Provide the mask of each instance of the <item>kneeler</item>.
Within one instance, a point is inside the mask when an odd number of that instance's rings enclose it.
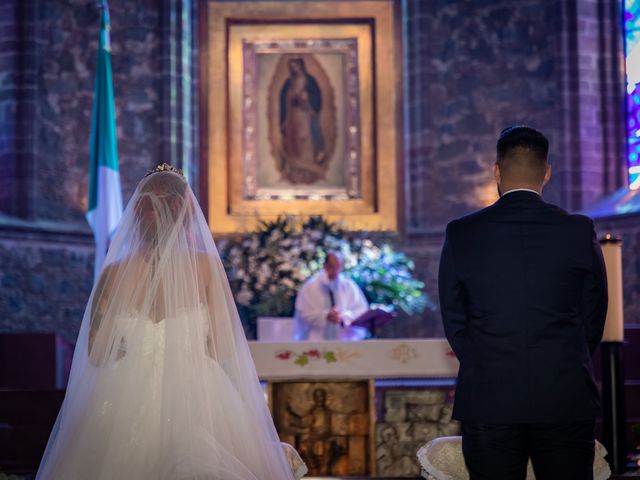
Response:
[[[457,436],[435,438],[423,446],[417,451],[417,457],[422,469],[422,476],[427,480],[469,480],[469,475],[465,465],[462,449],[462,437]],[[608,464],[604,458],[607,452],[603,445],[596,440],[595,445],[594,470],[594,480],[606,480],[612,475]],[[527,475],[526,480],[536,480],[530,461],[527,468]]]

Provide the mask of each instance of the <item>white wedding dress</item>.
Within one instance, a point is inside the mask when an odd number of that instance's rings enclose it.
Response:
[[[175,172],[158,172],[143,179],[130,202],[107,257],[102,275],[90,298],[77,342],[67,394],[38,472],[37,479],[86,479],[283,480],[295,478],[279,440],[262,392],[221,263],[204,218],[186,182]]]

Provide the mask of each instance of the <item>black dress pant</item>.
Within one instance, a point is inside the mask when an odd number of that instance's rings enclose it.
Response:
[[[462,422],[462,449],[471,480],[525,480],[528,460],[530,457],[537,480],[593,480],[594,444],[594,420],[580,423],[562,424],[480,424]]]

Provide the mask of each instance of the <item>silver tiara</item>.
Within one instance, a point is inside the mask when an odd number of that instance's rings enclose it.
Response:
[[[147,171],[144,177],[146,177],[152,174],[162,172],[173,172],[179,174],[186,182],[186,179],[184,175],[182,170],[175,167],[166,163],[162,163],[164,164],[158,165],[155,169],[149,170]]]

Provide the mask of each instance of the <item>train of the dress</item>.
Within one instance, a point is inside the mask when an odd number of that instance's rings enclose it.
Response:
[[[243,480],[264,479],[264,472],[274,471],[277,466],[264,464],[270,460],[263,455],[253,455],[265,445],[256,445],[257,438],[241,393],[221,364],[205,354],[207,311],[203,308],[155,323],[146,318],[136,318],[134,314],[118,318],[116,322],[126,352],[119,358],[112,358],[104,365],[91,367],[85,376],[95,386],[89,391],[83,391],[84,397],[70,399],[81,411],[67,428],[73,428],[73,435],[67,436],[73,443],[56,445],[59,455],[51,451],[47,468],[39,473],[39,478],[82,479],[125,479],[152,478],[156,479]],[[284,448],[286,457],[297,479],[306,474],[306,468],[293,448],[279,443],[273,448]]]

